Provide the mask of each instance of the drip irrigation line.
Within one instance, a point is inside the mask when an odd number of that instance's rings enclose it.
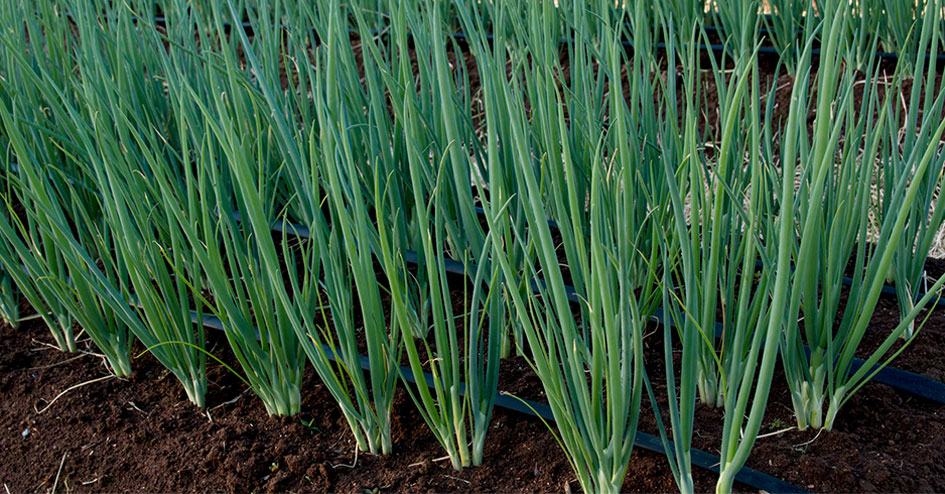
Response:
[[[883,295],[890,296],[897,296],[897,292],[896,287],[885,283],[880,293]],[[945,296],[943,296],[934,300],[934,305],[940,307],[945,307]],[[847,277],[843,277],[842,282],[844,286],[853,286],[854,279]],[[484,216],[485,212],[483,208],[475,205],[474,209],[477,215]],[[548,220],[548,225],[553,228],[558,229],[558,225],[556,221],[552,220]],[[915,296],[914,300],[919,300],[927,294],[923,292]],[[756,261],[756,267],[763,267],[763,263],[760,259]]]
[[[873,364],[872,371],[877,371],[871,381],[887,385],[904,392],[941,404],[945,404],[945,384],[931,378],[890,366],[881,367],[877,364]],[[287,222],[277,221],[272,224],[272,230],[280,233],[284,233],[310,239],[308,228],[302,225],[297,225]],[[443,258],[444,269],[449,273],[462,276],[469,277],[469,273],[475,272],[476,268],[474,264],[465,264],[449,258]],[[575,289],[569,285],[564,286],[568,300],[573,303],[580,303],[581,299]],[[411,264],[419,264],[420,260],[416,251],[404,251],[404,260]],[[664,312],[658,307],[652,316],[660,325],[667,324]],[[866,363],[864,359],[854,358],[851,365],[850,373],[854,373]],[[715,335],[718,339],[723,334],[724,326],[718,320],[715,324]],[[532,289],[538,291],[544,288],[544,281],[539,279],[531,282]],[[804,345],[804,350],[809,353],[809,347]]]
[[[309,229],[301,225],[292,225],[292,231],[287,233],[309,238]],[[887,296],[897,296],[897,292],[896,287],[885,283],[881,290],[881,294]],[[935,299],[933,305],[940,307],[945,307],[945,297],[940,297]],[[842,280],[843,285],[848,286],[853,286],[854,279],[845,276]],[[477,215],[484,216],[485,212],[483,208],[475,205],[474,210]],[[9,169],[15,173],[18,173],[18,163],[12,162]],[[558,223],[553,220],[546,221],[550,227],[558,229]],[[409,262],[416,264],[417,258],[415,253],[411,252],[408,254],[413,256]],[[915,295],[915,300],[919,300],[927,294],[923,292]],[[274,224],[273,230],[282,232],[282,226]],[[756,260],[756,267],[762,267],[764,263],[760,260]],[[234,216],[238,222],[240,217],[238,212],[234,212]],[[67,178],[70,184],[76,184],[71,178]],[[2,264],[0,264],[0,269],[2,269]],[[84,187],[88,188],[84,183]],[[50,177],[52,176],[50,171]]]
[[[880,369],[871,380],[937,403],[945,404],[945,383],[930,378],[925,376],[891,366],[885,366]],[[310,239],[310,230],[307,226],[294,224],[287,222],[273,222],[271,230]],[[443,260],[446,271],[450,273],[468,277],[467,267],[455,260],[447,258]],[[568,300],[573,303],[580,303],[580,299],[575,289],[569,285],[564,285]],[[419,264],[420,260],[418,254],[413,251],[405,251],[404,256],[405,261],[411,264]],[[851,364],[850,372],[855,374],[865,363],[864,359],[854,358]],[[657,307],[653,317],[660,325],[665,324],[663,311]],[[881,292],[886,295],[896,295],[896,288],[885,284]],[[531,284],[533,291],[544,288],[544,280],[532,280]],[[719,338],[723,334],[724,326],[716,321],[715,337]],[[945,307],[945,296],[936,300],[936,305]],[[852,285],[852,278],[844,277],[844,285]],[[557,223],[550,219],[549,226],[557,229]],[[484,214],[484,210],[477,206],[476,213],[480,215]],[[240,221],[239,212],[234,212],[235,220]],[[873,364],[871,372],[879,368],[879,364]],[[469,271],[475,271],[475,265],[468,265]],[[810,354],[809,346],[804,345],[805,353]],[[11,163],[12,170],[16,171],[17,163]]]
[[[884,284],[881,290],[881,295],[892,296],[897,296],[897,290],[895,286]],[[941,297],[936,299],[933,304],[939,307],[945,307],[945,297]],[[843,285],[848,286],[853,286],[854,279],[847,277],[843,277]],[[914,301],[918,301],[928,293],[924,292],[916,294]]]
[[[895,297],[898,295],[896,287],[888,284],[884,284],[881,290],[881,295],[889,297]],[[945,296],[934,299],[932,303],[933,306],[941,307],[945,307]],[[854,284],[854,280],[849,277],[845,276],[841,279],[844,286],[852,287]],[[925,292],[921,292],[914,297],[914,301],[918,301],[928,294]],[[759,259],[756,263],[756,267],[763,267],[763,262]]]
[[[805,489],[762,472],[744,466],[735,476],[736,481],[763,492],[782,493],[809,493]],[[542,419],[551,423],[555,422],[551,407],[545,403],[517,398],[500,392],[495,401],[495,406],[507,410]],[[690,452],[692,464],[703,469],[719,473],[720,458],[702,450],[692,448]],[[634,445],[645,450],[665,455],[662,439],[657,436],[637,431]],[[195,311],[190,311],[192,322],[214,330],[224,330],[223,322],[215,316],[201,316]],[[409,367],[399,366],[398,371],[401,379],[408,383],[418,385],[413,373]],[[336,352],[328,346],[320,345],[321,349],[333,361],[340,361]],[[371,372],[368,356],[358,355],[360,367],[364,370]],[[434,376],[427,372],[423,372],[424,384],[430,387],[434,386]],[[464,382],[459,382],[459,393],[464,396],[466,392]],[[313,341],[308,341],[309,345],[318,345]],[[260,333],[255,328],[257,339]],[[671,448],[673,443],[669,441]]]

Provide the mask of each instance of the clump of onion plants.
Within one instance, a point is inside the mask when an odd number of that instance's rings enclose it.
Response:
[[[72,79],[58,80],[40,65],[31,64],[24,54],[12,60],[25,82],[40,88],[28,95],[34,105],[52,109],[49,117],[31,111],[25,100],[2,106],[0,115],[15,161],[15,173],[8,174],[8,213],[0,219],[0,232],[5,240],[0,259],[18,279],[17,284],[39,313],[47,320],[60,348],[75,350],[75,340],[71,328],[72,320],[76,321],[99,349],[116,375],[125,376],[131,373],[130,354],[131,332],[98,288],[103,284],[116,285],[127,275],[124,266],[116,262],[112,253],[114,236],[102,214],[100,199],[94,187],[90,184],[89,171],[94,161],[83,153],[82,130],[91,118],[76,104],[74,92],[76,81]],[[59,121],[63,132],[50,135],[30,123],[35,117]],[[43,32],[38,16],[30,13],[35,24],[30,24],[31,33]],[[47,21],[56,15],[46,12],[42,18]],[[56,309],[56,316],[46,315],[49,309]]]
[[[885,366],[901,349],[889,354],[896,341],[903,336],[945,282],[945,276],[930,287],[928,294],[919,299],[875,350],[869,353],[863,366],[854,372],[851,364],[867,330],[888,273],[903,243],[912,244],[915,240],[905,237],[909,220],[924,184],[922,180],[909,181],[910,176],[923,177],[940,152],[938,146],[929,146],[907,157],[912,174],[899,177],[885,193],[888,212],[878,227],[875,248],[869,249],[869,208],[875,165],[887,152],[899,153],[897,147],[887,145],[887,123],[897,102],[890,91],[881,96],[878,85],[865,84],[859,108],[853,101],[853,92],[858,80],[849,65],[841,66],[837,61],[848,45],[841,35],[849,18],[841,14],[824,17],[822,54],[814,83],[817,89],[813,132],[808,136],[805,122],[797,119],[782,143],[782,163],[798,161],[800,180],[796,221],[798,225],[792,258],[796,270],[791,289],[791,311],[800,310],[802,320],[786,319],[782,357],[799,427],[831,429],[842,405],[877,372],[873,365]],[[852,261],[853,285],[841,307],[842,278]],[[805,89],[792,100],[792,110],[807,112],[810,99]],[[927,130],[927,142],[939,142],[945,127],[943,122]],[[796,86],[807,88],[812,78],[810,65],[803,66]],[[945,93],[938,94],[936,105],[940,105]],[[866,74],[875,79],[876,71],[871,68]]]
[[[921,32],[911,35],[919,40],[914,51],[919,56],[929,51],[931,55],[925,65],[920,58],[911,63],[909,58],[900,59],[900,77],[888,82],[876,77],[876,85],[905,79],[911,64],[911,90],[908,94],[908,106],[904,109],[900,104],[890,105],[890,115],[885,121],[884,151],[880,158],[879,176],[875,179],[884,195],[876,201],[878,222],[897,215],[901,197],[893,193],[902,180],[912,181],[918,189],[915,201],[909,209],[901,239],[898,244],[887,279],[894,284],[901,314],[909,314],[915,305],[930,288],[924,267],[933,243],[945,219],[945,197],[941,192],[945,159],[940,143],[934,136],[938,123],[942,120],[943,102],[935,88],[937,55],[942,43],[941,20],[930,2],[930,11],[923,17]],[[929,164],[921,174],[917,174],[916,164],[929,148],[936,148]],[[908,339],[914,335],[914,323],[909,324],[902,336]],[[889,90],[894,90],[898,85],[888,85]]]
[[[634,442],[644,388],[643,331],[660,296],[655,277],[656,260],[650,256],[659,215],[648,215],[648,185],[658,190],[662,175],[652,176],[642,156],[649,150],[639,130],[649,124],[634,118],[620,89],[619,75],[627,60],[619,42],[627,11],[597,2],[590,13],[579,8],[561,13],[548,3],[529,4],[525,42],[534,58],[527,67],[524,84],[514,73],[501,87],[502,119],[509,127],[511,139],[497,144],[512,152],[519,194],[505,202],[487,201],[484,206],[490,232],[512,227],[505,210],[509,201],[521,201],[526,220],[526,230],[516,230],[513,244],[492,243],[492,260],[501,266],[506,295],[523,334],[524,354],[541,380],[555,419],[557,436],[585,493],[620,491]],[[573,68],[582,67],[575,61],[591,59],[600,64],[600,71],[572,72],[573,92],[556,89],[563,81],[549,20],[558,17],[572,26],[581,26],[593,19],[601,22],[593,36],[582,37],[579,29],[570,53]],[[549,220],[556,220],[574,288],[567,287]],[[538,264],[512,265],[510,251],[533,252]],[[646,30],[645,10],[637,8],[632,17],[636,26]],[[591,109],[606,108],[610,125],[603,125]],[[606,98],[592,89],[609,83],[611,91]],[[523,103],[526,92],[534,110],[529,118]],[[642,73],[634,82],[643,85],[649,76]],[[569,110],[571,126],[567,125],[563,109]],[[603,52],[590,49],[599,42]]]

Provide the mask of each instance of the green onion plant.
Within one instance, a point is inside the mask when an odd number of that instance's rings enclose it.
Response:
[[[515,199],[524,203],[527,231],[516,231],[514,245],[492,244],[492,260],[500,265],[513,312],[524,332],[525,354],[541,381],[556,421],[557,435],[584,492],[619,492],[630,461],[644,390],[642,332],[653,312],[659,292],[653,278],[653,261],[647,258],[658,216],[646,218],[646,197],[636,185],[646,167],[630,158],[641,142],[618,82],[626,61],[619,39],[626,12],[600,1],[589,5],[571,5],[571,10],[557,12],[550,3],[529,4],[528,42],[533,64],[526,69],[525,86],[514,73],[505,88],[506,116],[513,138],[505,144],[514,152],[519,194]],[[565,81],[548,37],[549,19],[561,14],[576,26],[592,18],[602,22],[593,38],[577,35],[574,47],[569,48],[573,67],[579,57],[593,57],[601,66],[595,83],[593,72],[572,72],[570,90],[556,91],[556,85]],[[505,203],[484,202],[490,232],[510,226]],[[576,293],[568,291],[548,219],[556,220]],[[507,250],[535,251],[537,265],[512,266]],[[596,108],[607,108],[611,121],[605,128],[595,116]],[[532,118],[525,112],[523,93],[532,104]],[[634,214],[615,214],[618,210],[630,213],[643,208],[643,222]],[[637,22],[646,18],[642,7],[632,14]],[[547,180],[546,175],[562,174],[566,180]],[[570,126],[565,122],[564,107],[570,111]],[[610,82],[610,94],[605,98],[603,88]],[[618,143],[626,141],[634,144],[621,149]],[[592,129],[605,129],[595,137]]]
[[[886,122],[896,101],[888,94],[881,100],[877,86],[865,85],[859,110],[852,99],[856,79],[850,66],[841,66],[836,62],[848,46],[840,36],[848,19],[844,15],[826,16],[823,25],[823,50],[817,72],[815,114],[812,134],[808,137],[805,123],[798,122],[797,139],[782,144],[782,149],[796,148],[800,166],[797,217],[798,228],[793,257],[797,270],[791,288],[791,310],[799,309],[803,320],[787,318],[781,355],[799,426],[831,429],[842,405],[877,372],[873,365],[885,366],[902,349],[887,354],[945,282],[943,277],[901,319],[900,324],[887,335],[880,347],[868,354],[864,365],[853,373],[851,363],[865,334],[903,236],[910,215],[923,184],[903,176],[885,193],[891,212],[882,220],[873,252],[868,252],[868,216],[874,171],[884,149]],[[911,166],[916,177],[923,177],[938,152],[938,146],[931,146],[915,154]],[[852,261],[853,285],[841,310],[842,278]],[[945,127],[941,122],[929,134],[929,142],[938,142]],[[808,96],[801,93],[793,104],[806,109]],[[808,86],[809,75],[799,79],[799,86]],[[793,160],[795,156],[783,156],[782,161]],[[877,73],[871,68],[868,72],[874,79]]]
[[[929,2],[929,12],[924,16],[918,43],[915,50],[917,55],[931,53],[925,66],[918,57],[911,74],[912,87],[908,95],[908,107],[903,109],[901,105],[891,105],[891,115],[886,121],[886,152],[882,155],[879,181],[885,194],[878,202],[878,220],[883,221],[887,217],[894,217],[899,211],[899,197],[890,193],[905,176],[919,188],[915,201],[911,208],[887,279],[895,285],[901,314],[909,314],[929,287],[924,269],[928,254],[945,218],[945,200],[940,193],[945,162],[945,153],[941,153],[939,140],[933,140],[933,134],[942,118],[942,101],[935,89],[936,59],[942,44],[940,11],[935,8],[939,2]],[[914,166],[920,162],[920,158],[929,148],[936,148],[929,165],[920,176]],[[914,333],[914,323],[910,323],[902,336],[910,339]],[[901,71],[908,71],[910,64],[908,59],[900,59]]]

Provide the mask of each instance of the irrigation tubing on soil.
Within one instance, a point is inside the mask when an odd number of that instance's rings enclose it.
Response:
[[[764,473],[744,466],[735,476],[736,481],[763,492],[782,493],[809,493],[807,490]],[[545,403],[527,400],[500,393],[496,398],[494,406],[551,422],[555,421],[550,406]],[[693,448],[690,453],[693,465],[717,473],[719,472],[720,458],[704,451]],[[651,452],[661,453],[665,451],[660,437],[642,432],[636,432],[635,446]],[[212,316],[201,316],[195,311],[191,311],[191,320],[195,323],[214,330],[223,330],[223,323],[219,318]],[[410,384],[420,384],[415,380],[414,375],[409,367],[400,366],[398,371],[401,378]],[[371,372],[369,358],[359,354],[359,362],[362,369]],[[424,372],[424,384],[430,387],[434,387],[434,378],[429,372]],[[330,347],[322,346],[322,350],[333,360],[338,360],[337,355]],[[459,384],[459,393],[465,396],[465,382]],[[312,340],[308,344],[317,345]],[[256,333],[259,338],[258,329]]]
[[[881,294],[888,296],[896,296],[897,294],[896,288],[893,286],[887,284],[882,287]],[[945,297],[942,297],[935,300],[934,302],[934,306],[945,307]],[[845,286],[853,286],[853,279],[849,277],[844,277],[842,281]],[[915,300],[919,300],[927,294],[923,292],[918,294],[917,293]]]
[[[895,287],[885,283],[880,294],[887,296],[896,296],[897,292]],[[304,236],[300,233],[299,236],[308,237],[308,229],[299,225],[292,225],[293,231],[300,232],[305,232]],[[932,304],[939,307],[945,307],[945,297],[941,297],[934,300]],[[854,280],[849,277],[842,277],[842,283],[846,286],[852,286]],[[483,216],[485,213],[482,207],[476,206],[474,209],[477,215]],[[854,362],[854,366],[853,371],[857,371],[863,362]],[[557,228],[557,223],[549,219],[548,224],[553,228]],[[11,170],[17,171],[18,168],[16,163],[11,163]],[[923,292],[917,295],[916,300],[920,299],[927,294]],[[944,398],[930,398],[945,404]],[[239,221],[240,217],[238,212],[234,212],[235,218]],[[763,261],[757,260],[756,266],[761,267]],[[415,254],[410,262],[416,264]],[[277,224],[274,228],[281,232],[280,228]],[[945,385],[943,385],[941,393],[945,393]],[[941,394],[938,396],[945,396],[945,394]],[[572,288],[567,286],[566,288]]]
[[[903,370],[890,366],[880,368],[871,380],[910,394],[945,405],[945,383],[911,372]],[[303,238],[310,238],[309,229],[302,225],[297,225],[286,222],[273,222],[272,227],[275,232],[283,232]],[[445,269],[450,273],[463,276],[467,275],[466,267],[460,262],[448,258],[444,260]],[[572,286],[564,285],[569,301],[576,303],[580,302],[578,295]],[[407,251],[404,255],[406,263],[418,264],[419,260],[418,255],[412,251]],[[854,358],[851,364],[850,373],[856,372],[866,363],[862,359]],[[894,287],[885,284],[881,293],[887,295],[895,295],[896,291]],[[654,316],[659,324],[664,324],[662,309],[657,309]],[[716,337],[721,336],[723,327],[721,323],[716,322]],[[945,296],[936,300],[936,305],[945,307]],[[852,279],[844,276],[844,284],[851,285]],[[485,214],[481,207],[475,207],[477,214]],[[533,289],[538,289],[536,283],[543,283],[539,280],[532,282]],[[240,221],[239,212],[234,212],[235,220]],[[549,226],[556,227],[555,221],[549,221]],[[805,345],[804,350],[809,354],[809,348]],[[879,366],[878,364],[873,366],[874,372]],[[16,163],[11,165],[16,168]]]
[[[888,296],[897,296],[896,287],[885,283],[881,291],[881,295]],[[299,233],[299,236],[308,237],[308,229],[299,225],[291,225],[293,231],[298,232],[306,232],[303,234]],[[934,306],[945,307],[945,297],[940,297],[931,302]],[[942,389],[939,394],[940,398],[929,398],[944,403],[945,397],[945,385],[941,385]],[[853,286],[853,279],[845,276],[841,279],[844,286]],[[474,209],[477,215],[482,216],[485,214],[483,208],[476,206]],[[547,225],[557,229],[557,224],[554,220],[549,220]],[[862,364],[862,362],[854,362],[854,373]],[[16,163],[11,163],[11,169],[15,172],[19,169]],[[916,300],[920,299],[927,294],[923,292],[916,295]],[[762,260],[757,260],[756,267],[762,267]],[[414,255],[409,262],[416,264],[416,256]],[[238,212],[233,213],[238,222],[240,217]],[[274,229],[281,231],[280,226],[274,224]],[[565,286],[572,291],[571,287]]]
[[[876,372],[871,381],[887,385],[904,392],[945,405],[945,383],[911,372],[889,366],[881,367],[876,363],[871,369]],[[277,221],[272,223],[273,232],[285,233],[303,238],[310,238],[309,231],[307,227],[286,222]],[[446,271],[455,275],[468,276],[469,272],[475,272],[475,266],[465,265],[452,259],[447,258],[443,260]],[[565,285],[568,300],[575,303],[581,302],[579,296],[573,287]],[[418,264],[420,258],[415,251],[405,251],[404,260],[411,264]],[[857,371],[866,363],[862,359],[854,358],[851,364],[851,374]],[[659,324],[665,324],[662,309],[657,309],[653,316]],[[723,327],[721,323],[716,322],[716,337],[721,335]],[[543,280],[532,280],[532,287],[537,290]],[[809,353],[809,348],[805,345],[804,350]],[[238,221],[240,214],[234,212]]]
[[[880,294],[887,296],[896,296],[897,292],[896,287],[885,283]],[[941,297],[932,301],[933,305],[940,307],[945,307],[945,297]],[[851,278],[846,276],[841,279],[844,286],[852,286],[854,280]],[[485,212],[483,208],[477,206],[474,208],[477,215],[483,216]],[[553,228],[557,229],[557,224],[554,220],[549,220],[548,225]],[[924,297],[928,293],[922,292],[916,295],[915,299],[918,300]],[[763,262],[759,259],[755,264],[759,268],[763,266]],[[854,371],[860,367],[856,365]]]
[[[885,283],[880,294],[887,296],[896,296],[897,292],[896,287]],[[932,301],[933,305],[940,307],[945,307],[945,297],[941,297]],[[852,278],[844,276],[842,280],[843,286],[852,286],[854,281]],[[483,208],[477,206],[474,208],[477,215],[483,216],[485,212]],[[557,229],[557,224],[554,220],[549,220],[548,225],[553,228]],[[918,300],[924,297],[928,293],[922,292],[916,295],[915,299]],[[758,260],[756,264],[757,268],[763,266],[762,260]],[[858,369],[860,365],[856,365],[854,370]]]
[[[881,290],[881,295],[894,297],[897,296],[897,292],[896,287],[885,283]],[[931,302],[933,306],[941,307],[945,307],[945,297],[940,297]],[[844,276],[842,279],[842,285],[852,287],[854,282],[852,278]],[[924,292],[916,294],[915,300],[918,300],[924,297],[928,293]],[[760,259],[756,264],[756,266],[761,267],[763,263]]]

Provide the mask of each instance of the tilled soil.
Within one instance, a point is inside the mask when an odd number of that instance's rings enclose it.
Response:
[[[132,491],[145,492],[297,492],[464,492],[469,491],[562,492],[579,490],[566,459],[551,432],[537,419],[497,409],[490,429],[483,465],[455,472],[404,391],[400,392],[393,413],[393,454],[384,457],[355,453],[353,438],[334,402],[310,369],[305,376],[301,416],[292,419],[268,417],[262,405],[235,376],[221,366],[211,365],[207,412],[194,408],[173,378],[149,355],[134,360],[135,373],[128,379],[109,378],[101,359],[92,354],[68,355],[47,346],[51,340],[43,324],[35,319],[16,328],[0,327],[0,481],[12,492],[72,492]],[[945,490],[945,407],[915,398],[884,385],[870,383],[843,408],[833,432],[789,431],[759,439],[747,465],[817,492],[875,491],[928,492]],[[630,492],[671,492],[676,489],[664,456],[636,449],[623,488]],[[945,357],[933,351],[945,330],[941,318],[934,318],[894,365],[940,372]],[[499,387],[523,397],[542,399],[540,382],[521,357],[504,362]],[[777,373],[762,433],[776,432],[793,425],[789,398],[781,373]],[[721,411],[699,405],[693,446],[716,453],[722,423]],[[661,381],[661,330],[647,337],[647,365],[663,410],[665,406],[665,387]],[[214,354],[235,364],[222,336],[214,334],[208,343]],[[640,430],[655,433],[655,422],[649,403],[644,404]],[[712,490],[714,474],[696,468],[697,488]],[[879,328],[890,311],[879,310],[874,321]],[[883,305],[895,308],[895,300],[883,300]]]

